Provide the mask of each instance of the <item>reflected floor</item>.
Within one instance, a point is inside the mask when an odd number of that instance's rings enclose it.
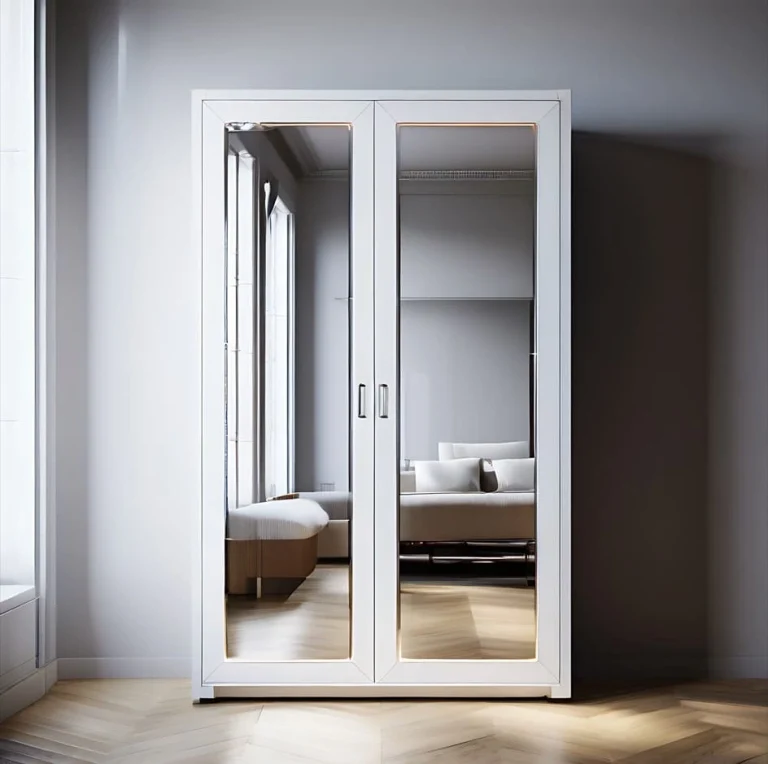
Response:
[[[349,569],[348,565],[329,565],[319,564],[308,578],[288,596],[266,596],[259,599],[253,596],[238,595],[227,597],[227,644],[229,658],[266,661],[348,659],[350,652]]]
[[[404,658],[437,659],[529,659],[535,657],[535,592],[533,588],[486,585],[453,581],[447,582],[433,581],[401,582],[401,651]],[[229,657],[234,659],[274,661],[295,660],[341,660],[349,658],[350,613],[349,608],[349,568],[345,565],[320,565],[290,596],[272,596],[259,599],[249,596],[229,596],[227,604],[227,636]]]
[[[535,588],[494,585],[478,585],[471,581],[463,582],[454,581],[401,582],[401,654],[403,658],[418,659],[530,659],[535,657]]]

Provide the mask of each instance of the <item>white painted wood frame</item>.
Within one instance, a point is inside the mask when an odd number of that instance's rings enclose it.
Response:
[[[193,697],[440,696],[570,696],[570,91],[202,91],[192,93],[193,243],[200,257],[201,299],[201,505],[194,552],[193,629]],[[535,661],[400,661],[397,653],[397,408],[397,259],[395,134],[397,123],[412,123],[525,123],[537,125],[537,253],[539,357],[538,451],[539,459],[538,534],[539,642]],[[388,419],[352,419],[354,515],[352,544],[359,554],[353,570],[353,643],[351,660],[269,663],[226,660],[224,597],[224,391],[225,363],[224,128],[227,122],[280,123],[337,123],[353,125],[352,248],[355,304],[350,405],[356,408],[358,384],[366,384],[368,412],[374,412],[374,384],[389,385],[390,410]],[[376,222],[376,287],[374,292],[374,218]],[[376,118],[375,175],[373,129]]]
[[[376,385],[389,388],[390,416],[376,419],[376,555],[376,681],[385,685],[507,685],[514,696],[514,686],[544,686],[550,695],[570,695],[570,657],[566,646],[571,624],[562,604],[568,593],[569,581],[563,586],[563,576],[568,577],[568,528],[563,524],[570,511],[562,466],[569,461],[569,450],[563,448],[562,437],[570,415],[563,368],[567,361],[561,351],[570,343],[560,317],[569,311],[561,289],[561,260],[569,256],[561,240],[564,188],[561,173],[561,102],[557,100],[530,100],[463,101],[454,99],[422,101],[377,101],[375,114],[376,190],[375,299]],[[536,519],[537,535],[537,646],[535,660],[422,660],[401,658],[399,641],[398,468],[399,300],[397,128],[401,125],[469,125],[528,124],[536,129],[536,281],[535,324],[537,335],[537,372],[536,419],[537,493]]]
[[[357,386],[362,383],[370,396],[373,384],[373,104],[365,101],[209,100],[194,99],[194,164],[199,168],[195,178],[194,196],[202,211],[194,231],[201,258],[202,415],[201,420],[201,519],[195,590],[195,644],[193,698],[212,697],[215,685],[244,685],[254,687],[305,684],[332,685],[370,683],[373,677],[373,537],[373,417],[357,418]],[[336,124],[350,126],[352,151],[350,244],[352,305],[352,354],[350,388],[350,407],[352,463],[351,482],[355,511],[352,525],[351,622],[351,656],[348,660],[267,662],[228,659],[226,655],[225,586],[225,405],[226,325],[225,170],[226,126],[231,123],[276,124]]]

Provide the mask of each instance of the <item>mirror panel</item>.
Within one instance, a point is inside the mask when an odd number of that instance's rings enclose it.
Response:
[[[265,129],[228,132],[227,166],[227,450],[226,631],[228,659],[248,661],[349,660],[351,625],[351,495],[350,344],[350,129],[346,126],[272,125]]]
[[[535,133],[529,125],[403,125],[398,128],[399,344],[400,368],[399,395],[399,645],[402,659],[511,660],[536,658],[536,601],[535,375],[535,279],[534,256],[535,204]]]

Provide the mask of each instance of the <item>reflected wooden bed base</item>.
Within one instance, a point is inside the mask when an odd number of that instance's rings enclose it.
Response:
[[[230,594],[248,594],[260,596],[262,592],[262,580],[287,579],[295,582],[294,588],[313,572],[317,564],[318,535],[306,539],[294,540],[237,540],[227,539],[226,544],[227,567],[226,574],[226,591]]]

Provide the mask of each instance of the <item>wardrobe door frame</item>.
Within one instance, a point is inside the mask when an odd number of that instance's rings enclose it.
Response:
[[[376,554],[376,682],[385,685],[456,685],[510,686],[542,687],[542,694],[558,697],[570,696],[570,209],[570,111],[567,97],[463,100],[460,94],[435,93],[432,100],[377,100],[375,114],[375,174],[376,386],[388,385],[390,405],[388,418],[376,418]],[[536,325],[538,334],[536,415],[537,493],[537,647],[535,660],[433,660],[401,659],[399,655],[398,468],[399,382],[399,281],[397,125],[420,125],[530,124],[536,131]]]
[[[318,99],[310,93],[299,94],[264,92],[223,93],[219,96],[201,91],[193,94],[193,180],[194,207],[193,238],[200,264],[201,294],[201,498],[199,532],[195,549],[193,677],[192,695],[197,699],[214,697],[214,687],[290,688],[300,686],[366,685],[373,681],[373,556],[364,552],[373,548],[373,417],[358,418],[357,385],[365,385],[367,410],[372,412],[373,361],[373,102],[365,99]],[[351,571],[351,654],[348,659],[269,662],[226,658],[225,576],[225,529],[226,525],[225,422],[226,318],[225,166],[227,125],[233,123],[276,124],[337,124],[351,126],[350,239],[352,314],[350,343],[352,348],[349,386],[352,462],[350,475],[354,506],[350,549],[355,555]]]

